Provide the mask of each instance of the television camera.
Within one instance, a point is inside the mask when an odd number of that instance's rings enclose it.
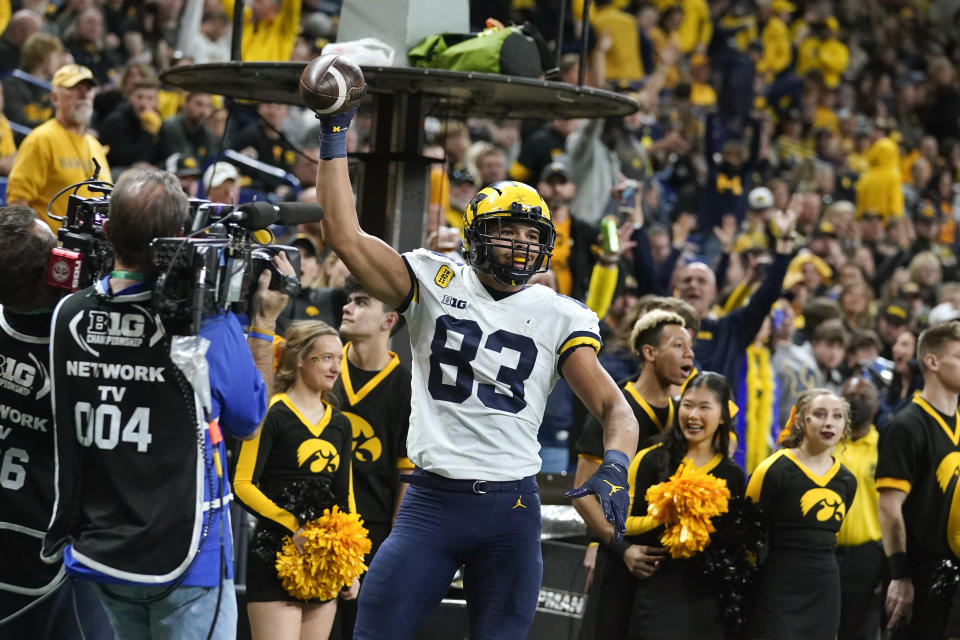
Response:
[[[192,199],[190,203],[191,227],[184,237],[154,239],[150,248],[150,258],[155,270],[152,306],[170,333],[178,335],[196,335],[204,318],[228,310],[240,313],[248,312],[261,274],[265,269],[271,272],[270,288],[296,296],[301,288],[295,276],[282,276],[273,265],[272,258],[283,251],[299,273],[299,252],[295,247],[263,243],[264,236],[272,236],[267,228],[274,224],[289,225],[320,221],[323,216],[322,206],[306,203],[282,203],[274,205],[264,201],[235,205]],[[108,219],[111,184],[97,180],[95,172],[93,179],[68,187],[53,199],[72,188],[65,217],[50,215],[63,223],[58,235],[61,245],[52,250],[47,269],[47,283],[70,292],[84,288],[107,275],[113,269],[113,254],[104,232],[103,222]],[[76,190],[83,185],[101,195],[88,198],[77,195]]]

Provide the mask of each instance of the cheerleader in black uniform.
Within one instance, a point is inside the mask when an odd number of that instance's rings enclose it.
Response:
[[[349,421],[324,400],[340,374],[343,347],[336,330],[319,320],[292,323],[286,331],[286,345],[276,375],[274,396],[258,437],[243,443],[238,459],[234,487],[237,498],[258,517],[258,529],[248,555],[247,597],[252,639],[326,640],[329,636],[336,611],[336,601],[297,600],[283,588],[275,567],[276,555],[285,536],[292,535],[294,543],[302,550],[304,524],[335,504],[345,511],[355,512],[351,480],[352,430]],[[353,586],[341,592],[341,597],[354,599],[359,591],[359,581],[354,579]]]
[[[750,637],[759,640],[830,640],[837,636],[840,613],[840,580],[836,557],[837,533],[856,492],[856,479],[833,455],[834,449],[850,428],[850,412],[846,401],[825,389],[812,389],[799,396],[782,448],[760,464],[751,476],[746,496],[761,505],[764,512],[769,536],[769,554],[761,566],[755,608],[750,625]]]
[[[627,523],[627,541],[631,543],[624,551],[623,560],[627,567],[639,580],[635,593],[628,636],[632,640],[724,640],[725,628],[721,621],[719,596],[715,583],[704,578],[695,559],[673,559],[659,549],[660,554],[654,556],[648,548],[658,548],[664,528],[647,515],[648,505],[645,496],[648,488],[666,480],[677,473],[700,472],[725,480],[732,499],[744,496],[745,474],[727,455],[731,422],[730,408],[731,390],[725,378],[714,372],[704,372],[695,376],[687,385],[680,399],[677,418],[660,443],[638,453],[632,462],[628,476],[630,481],[631,508]]]

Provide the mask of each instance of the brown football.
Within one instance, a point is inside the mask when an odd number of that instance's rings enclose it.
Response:
[[[367,90],[362,71],[357,63],[347,56],[332,54],[319,56],[308,63],[300,75],[299,90],[304,105],[320,115],[329,116],[346,112],[358,103]]]

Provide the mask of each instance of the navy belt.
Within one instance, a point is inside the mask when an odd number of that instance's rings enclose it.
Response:
[[[508,492],[512,493],[531,492],[537,492],[538,488],[535,476],[529,476],[518,480],[506,481],[495,481],[464,479],[452,479],[418,468],[411,474],[401,474],[400,480],[417,486],[480,495],[493,492]]]

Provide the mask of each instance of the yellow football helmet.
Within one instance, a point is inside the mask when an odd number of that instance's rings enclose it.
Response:
[[[501,181],[492,184],[479,191],[470,202],[464,214],[464,247],[468,264],[489,273],[500,282],[508,286],[520,286],[536,273],[545,272],[549,266],[555,239],[555,230],[548,207],[536,190],[525,184],[513,181]],[[536,228],[539,233],[539,242],[532,242],[503,237],[502,226],[504,222],[522,223]],[[497,248],[512,250],[507,265],[496,259],[493,250]]]

